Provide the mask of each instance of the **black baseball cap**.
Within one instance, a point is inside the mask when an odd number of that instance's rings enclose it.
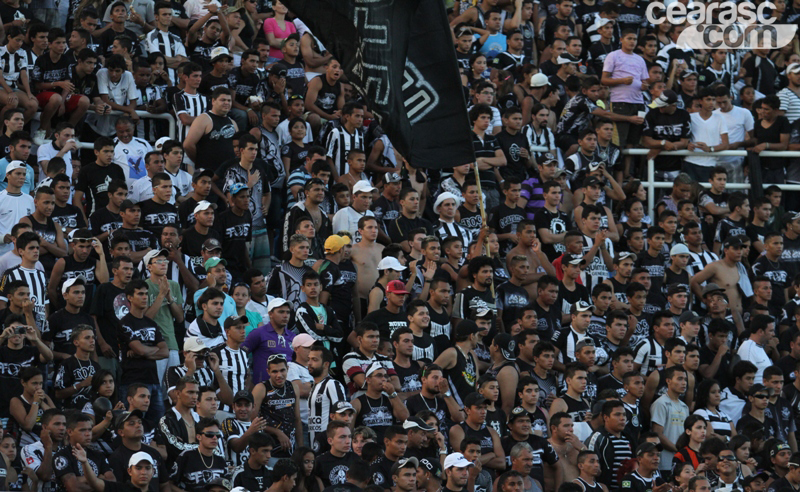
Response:
[[[470,407],[485,404],[487,400],[486,398],[477,392],[473,392],[466,396],[464,400],[464,407]]]

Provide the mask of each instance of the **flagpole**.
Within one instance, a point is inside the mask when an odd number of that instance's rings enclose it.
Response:
[[[482,226],[487,226],[486,214],[479,172],[477,160],[474,164],[474,169],[476,181],[478,196],[479,194],[479,207],[481,215],[482,221]],[[491,255],[489,247],[489,238],[487,233],[485,241],[486,255],[491,258]],[[492,282],[490,286],[492,296],[495,297],[495,292],[494,283],[492,277]]]

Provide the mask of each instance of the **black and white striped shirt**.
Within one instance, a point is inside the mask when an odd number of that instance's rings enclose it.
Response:
[[[472,240],[472,233],[468,230],[457,223],[449,223],[445,222],[440,219],[439,226],[434,232],[437,237],[442,241],[448,237],[454,236],[459,238],[462,242],[463,247],[461,264],[465,261],[468,249],[468,247]]]
[[[28,73],[31,73],[35,65],[35,63],[38,57],[32,50],[20,50],[25,58],[25,63],[26,61]]]
[[[635,353],[634,364],[641,364],[641,374],[646,378],[652,372],[664,367],[666,363],[666,355],[662,345],[657,342],[654,338],[650,337],[641,341],[634,350]]]
[[[178,118],[178,137],[179,141],[183,142],[188,134],[189,127],[182,124],[180,120],[179,115],[183,113],[195,118],[210,109],[210,105],[207,97],[200,94],[189,94],[184,91],[175,95],[175,113]]]
[[[726,413],[718,410],[716,414],[706,409],[698,409],[693,413],[703,417],[706,421],[710,422],[714,433],[725,437],[726,441],[730,439],[732,433],[731,428],[731,420]]]
[[[146,41],[147,51],[150,53],[160,52],[166,57],[174,57],[181,56],[186,57],[186,53],[184,45],[179,37],[169,32],[164,32],[158,29],[154,29],[147,34]]]
[[[249,428],[252,422],[246,421],[242,421],[235,418],[227,418],[223,423],[222,427],[228,454],[226,458],[231,466],[242,466],[249,459],[249,447],[246,446],[244,450],[240,452],[235,452],[230,444],[231,439],[240,438]]]
[[[179,379],[183,378],[188,373],[188,369],[185,365],[178,367],[169,367],[165,374],[165,386],[168,392],[175,388]],[[198,381],[198,386],[213,386],[215,379],[213,371],[209,367],[205,367],[195,370],[192,376],[194,379]]]
[[[309,429],[310,440],[315,452],[319,451],[318,446],[317,434],[324,434],[327,428],[332,404],[339,401],[343,401],[347,400],[346,391],[343,384],[329,376],[328,376],[317,384],[313,385],[308,399],[309,407],[308,425]]]
[[[545,126],[538,133],[531,125],[527,125],[521,129],[528,142],[530,147],[539,146],[545,147],[548,149],[556,149],[554,133],[549,128]],[[545,152],[533,152],[533,158],[538,162]]]
[[[28,71],[28,64],[26,59],[24,50],[19,50],[13,53],[9,53],[6,46],[5,47],[0,48],[0,70],[2,70],[4,79],[10,88],[13,89],[20,88],[19,84],[19,80],[22,70]]]
[[[344,127],[340,126],[332,129],[328,135],[326,142],[327,157],[333,160],[336,169],[340,176],[347,174],[349,170],[349,166],[347,163],[347,156],[350,151],[356,149],[363,151],[365,150],[364,134],[362,128],[357,128],[353,134],[348,133]]]
[[[0,299],[9,302],[5,295],[6,287],[10,281],[20,280],[26,283],[30,291],[30,296],[33,306],[35,320],[41,333],[47,331],[46,320],[46,310],[49,300],[47,293],[47,279],[44,272],[36,269],[31,270],[18,265],[7,270],[4,274],[0,291],[4,294]]]
[[[245,381],[248,370],[248,360],[247,355],[242,349],[233,349],[226,345],[224,345],[215,350],[219,358],[220,370],[226,382],[234,395],[239,391],[245,389]],[[227,404],[221,404],[219,409],[229,412],[233,412]]]

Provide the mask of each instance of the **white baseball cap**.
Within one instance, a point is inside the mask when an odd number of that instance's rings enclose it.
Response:
[[[203,341],[198,337],[187,337],[184,342],[183,347],[184,352],[200,352],[204,350],[208,350],[208,348]]]
[[[360,180],[354,185],[353,190],[353,194],[364,192],[371,192],[377,189],[367,180]]]
[[[210,201],[203,200],[198,203],[194,209],[193,214],[203,211],[209,208],[213,210],[217,209],[217,205],[209,202]]]
[[[380,261],[378,265],[378,270],[384,270],[388,269],[396,271],[401,271],[406,270],[406,267],[402,265],[396,257],[391,256],[387,256]]]
[[[66,294],[70,287],[78,283],[85,286],[87,282],[83,276],[79,276],[77,277],[68,279],[63,283],[62,288],[62,295]]]
[[[27,167],[26,163],[20,160],[14,160],[9,163],[6,168],[6,174],[8,174],[15,170],[20,169],[26,170],[28,168]]]
[[[161,150],[163,146],[166,142],[170,140],[171,139],[167,136],[158,139],[155,144],[154,149],[157,150]]]
[[[531,76],[530,87],[533,88],[542,87],[550,85],[548,77],[542,73],[538,73]]]
[[[279,297],[276,297],[269,301],[267,308],[268,313],[270,313],[273,309],[286,305],[290,305],[289,301]]]
[[[688,255],[690,254],[690,250],[688,248],[685,244],[680,243],[673,246],[670,251],[670,256],[679,255],[683,254]]]
[[[151,464],[151,465],[155,465],[155,462],[151,455],[142,451],[140,451],[133,454],[129,460],[128,467],[130,467],[145,461]]]
[[[469,467],[475,464],[465,458],[462,453],[455,452],[450,454],[445,458],[444,465],[444,469],[446,470],[452,467],[461,468]]]

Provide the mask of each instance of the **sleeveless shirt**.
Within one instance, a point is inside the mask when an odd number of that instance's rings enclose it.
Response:
[[[210,132],[203,135],[197,143],[196,154],[197,168],[210,169],[216,171],[223,162],[236,157],[233,148],[233,137],[236,131],[233,122],[230,117],[217,115],[209,111],[207,114],[210,118],[212,122],[212,128]]]
[[[293,385],[287,380],[282,388],[276,388],[272,386],[271,382],[268,380],[260,383],[264,385],[266,390],[264,399],[261,404],[259,411],[259,415],[266,420],[266,425],[281,430],[289,439],[293,448],[295,443],[295,418],[294,407],[297,403],[297,399],[295,393]],[[273,455],[282,456],[282,457],[291,456],[293,449],[288,450],[282,449],[279,444],[273,451]]]
[[[465,421],[458,424],[464,430],[464,438],[476,438],[481,444],[481,454],[492,453],[494,452],[493,440],[489,428],[486,424],[482,424],[480,430],[473,430]]]
[[[38,234],[42,240],[52,244],[56,243],[57,234],[55,222],[48,216],[44,225],[35,220],[32,214],[27,216],[32,225],[32,230]],[[57,258],[42,249],[39,260],[47,273],[51,272],[57,260]]]
[[[341,85],[338,81],[332,85],[328,83],[326,75],[324,73],[318,77],[323,86],[319,89],[315,105],[326,113],[331,114],[336,110],[336,102],[341,91]]]
[[[383,437],[386,429],[394,424],[394,417],[392,411],[391,403],[388,397],[382,394],[379,400],[370,398],[365,393],[357,398],[361,405],[361,409],[356,417],[355,424],[356,427],[363,425],[368,427],[374,430],[377,436],[379,442],[383,442]]]
[[[462,404],[465,397],[476,390],[475,386],[477,379],[477,364],[473,357],[466,358],[460,349],[457,345],[455,349],[457,357],[456,363],[454,367],[445,371],[445,374],[452,386],[456,391],[455,395],[459,404]]]

